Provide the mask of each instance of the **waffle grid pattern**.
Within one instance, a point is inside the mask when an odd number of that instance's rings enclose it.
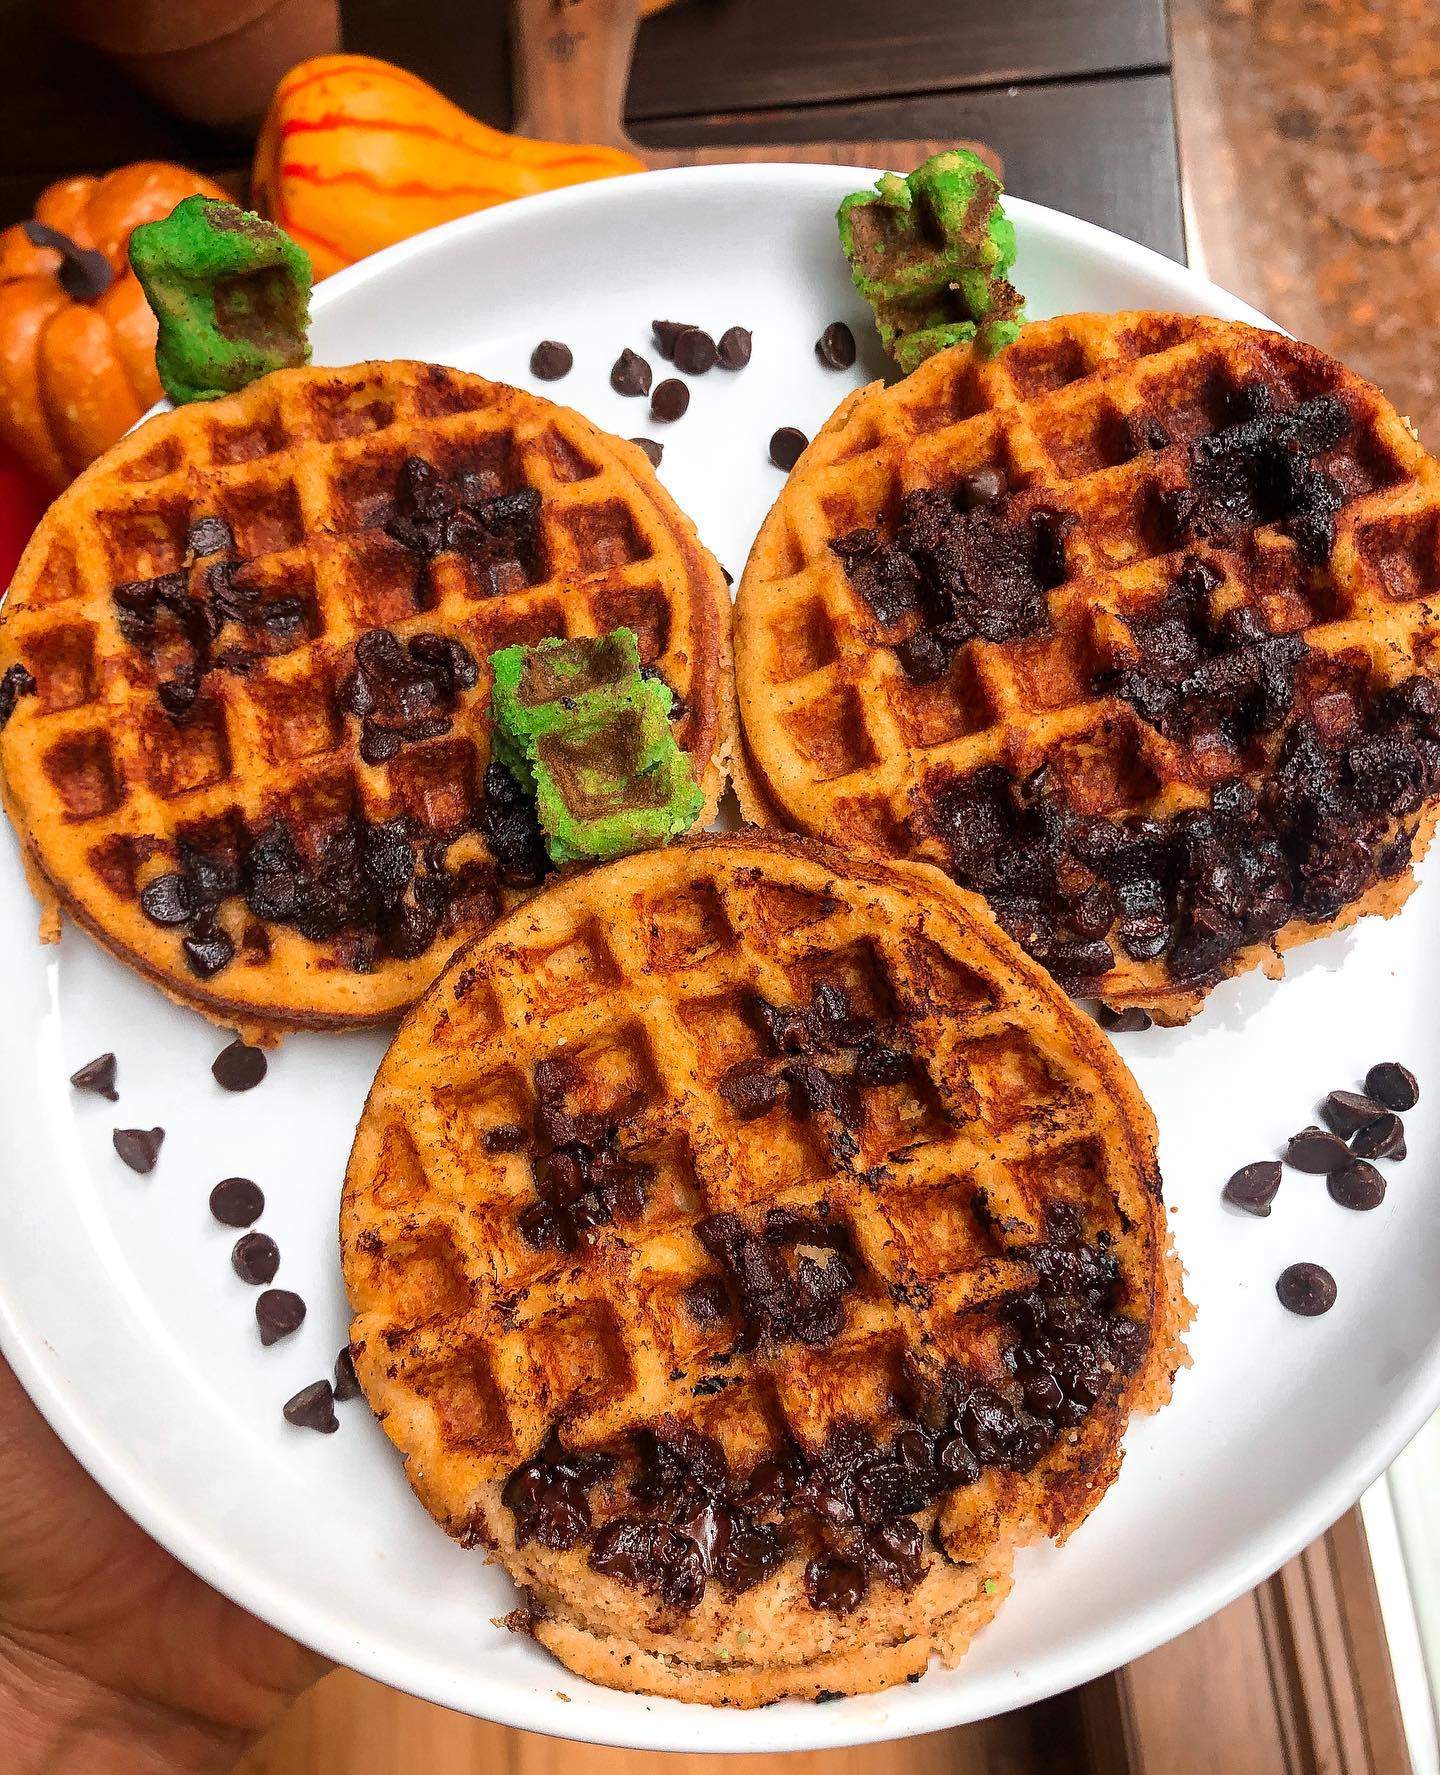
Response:
[[[1218,617],[1241,603],[1255,605],[1274,634],[1299,634],[1318,653],[1364,660],[1370,681],[1387,686],[1416,671],[1437,672],[1440,608],[1440,470],[1381,394],[1320,353],[1280,336],[1193,316],[1137,314],[1072,316],[1026,327],[1020,342],[987,364],[960,350],[938,355],[896,387],[860,390],[818,434],[760,532],[737,601],[736,668],[746,748],[761,794],[786,822],[815,835],[944,861],[917,821],[937,783],[997,762],[1021,777],[1048,761],[1081,812],[1162,819],[1208,801],[1210,784],[1244,768],[1218,734],[1190,748],[1166,737],[1120,698],[1091,692],[1095,673],[1132,664],[1137,654],[1128,623],[1163,601],[1185,553],[1200,555],[1224,575],[1211,606]],[[1063,582],[1047,594],[1051,632],[1005,643],[969,640],[938,682],[912,683],[892,651],[915,621],[882,628],[829,545],[859,527],[893,535],[903,496],[917,488],[952,488],[966,475],[992,467],[1004,471],[1018,515],[1042,507],[1073,514]],[[1277,528],[1257,528],[1246,549],[1169,549],[1157,521],[1157,494],[1186,486],[1186,445],[1220,426],[1228,394],[1255,379],[1270,383],[1280,404],[1334,393],[1357,420],[1351,437],[1321,461],[1347,494],[1329,567],[1305,570],[1294,543]],[[1135,422],[1159,420],[1169,447],[1137,450]],[[1160,964],[1130,964],[1141,1000],[1164,981]]]
[[[635,629],[645,663],[657,665],[688,708],[676,736],[705,763],[715,750],[721,578],[638,455],[567,410],[473,376],[403,363],[276,374],[240,397],[157,419],[123,444],[55,505],[19,569],[0,629],[0,665],[19,659],[37,679],[38,695],[23,698],[0,743],[9,803],[44,873],[89,921],[185,996],[202,992],[181,961],[178,937],[152,927],[134,903],[146,880],[174,866],[174,838],[287,816],[304,848],[352,809],[380,821],[404,812],[452,847],[451,864],[487,859],[484,841],[470,827],[488,756],[488,653],[511,642]],[[217,557],[186,555],[189,526],[207,515],[229,523],[244,578],[262,599],[299,598],[304,631],[289,651],[270,651],[251,629],[227,627],[215,644],[264,649],[262,662],[248,675],[211,671],[189,719],[172,723],[154,693],[166,669],[163,642],[153,662],[122,637],[111,593],[118,584],[184,572],[197,593]],[[372,628],[455,635],[482,668],[446,737],[408,746],[387,764],[366,766],[334,697],[359,635]],[[364,980],[338,970],[333,948],[268,925],[269,954],[246,958],[244,907],[233,901],[220,914],[241,952],[212,985],[218,1000],[309,1021],[356,1012],[379,1016],[416,996],[444,955],[384,963]],[[513,559],[483,568],[452,552],[425,562],[383,532],[406,457],[418,455],[491,497],[532,487],[541,494],[539,574]],[[303,980],[305,997],[288,1007],[270,999]]]
[[[1152,1324],[1152,1363],[1173,1365],[1161,1213],[1146,1112],[1106,1044],[936,877],[834,871],[835,858],[795,840],[694,842],[614,869],[546,894],[469,951],[401,1033],[378,1078],[350,1165],[342,1229],[358,1371],[429,1508],[455,1533],[504,1543],[494,1488],[560,1422],[568,1447],[603,1447],[675,1413],[718,1438],[740,1474],[791,1436],[814,1452],[841,1418],[884,1424],[905,1352],[934,1375],[947,1360],[1000,1374],[1000,1302],[1034,1283],[1021,1247],[1041,1237],[1046,1203],[1075,1203],[1090,1238],[1108,1232],[1126,1280],[1123,1310]],[[753,991],[778,1004],[804,1003],[822,980],[843,986],[853,1008],[907,1034],[923,1070],[905,1085],[868,1089],[860,1151],[849,1168],[830,1154],[826,1116],[803,1122],[784,1103],[742,1127],[715,1088],[727,1069],[762,1052],[742,1005]],[[840,1337],[818,1350],[791,1343],[733,1357],[734,1324],[700,1325],[684,1304],[691,1284],[720,1273],[693,1230],[705,1215],[732,1210],[756,1228],[770,1207],[817,1214],[849,1231],[858,1274]],[[579,1254],[531,1250],[518,1233],[519,1214],[536,1198],[527,1153],[490,1151],[487,1131],[534,1125],[533,1065],[559,1055],[577,1065],[584,1081],[569,1108],[610,1114],[620,1125],[620,1149],[655,1168],[641,1219],[601,1230]],[[1083,1516],[1103,1488],[1119,1427],[1101,1408],[1027,1476],[987,1474],[943,1505],[946,1539],[978,1560],[1005,1534],[995,1504],[1001,1486],[1013,1524],[1030,1516],[1052,1533]]]

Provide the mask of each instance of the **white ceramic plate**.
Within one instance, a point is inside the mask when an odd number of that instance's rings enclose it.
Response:
[[[1167,1191],[1198,1317],[1172,1407],[1133,1428],[1120,1481],[1069,1545],[1022,1554],[1014,1595],[962,1665],[893,1692],[836,1703],[710,1713],[586,1686],[532,1644],[492,1625],[514,1600],[504,1575],[447,1541],[408,1492],[398,1459],[359,1401],[341,1407],[341,1433],[327,1439],[283,1424],[280,1403],[329,1370],[346,1328],[334,1237],[341,1170],[383,1037],[290,1039],[256,1093],[227,1097],[207,1071],[223,1039],[70,931],[57,950],[33,943],[34,915],[8,830],[0,841],[0,1130],[0,1345],[61,1436],[123,1507],[192,1568],[252,1609],[350,1666],[446,1705],[539,1731],[648,1748],[779,1750],[833,1746],[934,1730],[1038,1699],[1121,1664],[1204,1617],[1275,1568],[1346,1508],[1440,1402],[1440,1118],[1440,955],[1435,874],[1401,917],[1305,949],[1282,986],[1251,978],[1222,987],[1190,1029],[1121,1038],[1159,1120]],[[551,391],[615,432],[664,436],[663,478],[733,572],[782,481],[766,457],[770,432],[787,423],[812,434],[844,392],[882,369],[874,349],[846,375],[821,368],[811,345],[832,318],[868,333],[834,236],[835,203],[870,177],[842,168],[761,166],[677,171],[586,186],[488,211],[402,245],[326,282],[316,294],[316,358],[333,364],[388,354],[431,358],[527,385],[530,349],[549,336],[574,347],[576,370]],[[1410,1154],[1376,1213],[1345,1213],[1315,1179],[1290,1173],[1270,1220],[1255,1221],[1221,1205],[1219,1187],[1236,1164],[1273,1153],[1328,1088],[1355,1086],[1372,1061],[1398,1057],[1416,1069],[1428,1094],[1406,1123]],[[1182,268],[1095,227],[1016,201],[1020,278],[1035,314],[1148,306],[1261,318]],[[654,316],[755,329],[751,367],[696,380],[688,417],[666,429],[608,388],[608,368],[624,344],[646,352]],[[208,1217],[209,1187],[234,1172],[259,1180],[283,1261],[279,1279],[310,1303],[302,1331],[268,1350],[258,1344],[251,1291],[230,1270],[231,1233]],[[1291,1317],[1275,1300],[1277,1272],[1300,1257],[1324,1262],[1339,1280],[1339,1305],[1314,1322]],[[111,1128],[158,1123],[169,1131],[157,1170],[142,1180],[114,1157]],[[74,1094],[67,1074],[111,1047],[120,1058],[120,1104]]]

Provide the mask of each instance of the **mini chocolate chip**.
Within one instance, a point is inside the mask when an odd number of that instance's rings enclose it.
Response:
[[[563,341],[544,340],[535,347],[530,359],[530,371],[536,378],[547,381],[559,380],[569,373],[573,366],[573,352]]]
[[[1256,1161],[1242,1167],[1232,1174],[1222,1192],[1223,1198],[1235,1206],[1258,1217],[1267,1217],[1281,1182],[1282,1168],[1278,1161]]]
[[[1389,1158],[1399,1160],[1407,1156],[1403,1123],[1395,1112],[1385,1111],[1356,1131],[1351,1140],[1351,1151],[1361,1159]]]
[[[112,1053],[105,1053],[81,1067],[70,1076],[70,1083],[75,1089],[100,1095],[112,1102],[118,1101],[118,1093],[115,1088],[117,1069],[116,1056]]]
[[[1383,1106],[1372,1098],[1354,1092],[1338,1090],[1330,1092],[1322,1106],[1321,1113],[1328,1126],[1339,1135],[1348,1136],[1380,1117],[1384,1112]]]
[[[187,877],[174,871],[156,877],[147,884],[140,894],[140,907],[152,922],[162,926],[176,926],[188,923],[196,914],[197,904],[193,886]]]
[[[663,444],[656,440],[641,436],[630,440],[641,449],[654,467],[659,468],[663,455]]]
[[[1411,1071],[1396,1061],[1374,1065],[1366,1074],[1365,1091],[1390,1111],[1404,1112],[1414,1107],[1419,1097],[1418,1082]]]
[[[1005,474],[993,466],[977,470],[962,477],[955,489],[956,499],[962,510],[967,512],[995,502],[1007,492],[1008,483]]]
[[[116,1153],[128,1167],[140,1174],[147,1174],[154,1169],[165,1134],[164,1128],[157,1127],[149,1130],[137,1129],[115,1129],[111,1136]]]
[[[752,356],[752,334],[750,330],[739,326],[732,326],[721,335],[717,349],[719,365],[724,369],[737,371],[747,366]]]
[[[674,341],[673,360],[677,368],[687,375],[702,375],[714,367],[718,359],[717,344],[708,333],[699,328],[691,327],[682,332]]]
[[[1340,1206],[1353,1210],[1366,1211],[1378,1207],[1384,1199],[1386,1191],[1385,1179],[1375,1166],[1362,1160],[1355,1161],[1329,1174],[1327,1178],[1327,1191]]]
[[[1102,1027],[1110,1031],[1126,1033],[1144,1031],[1152,1027],[1152,1017],[1140,1007],[1130,1007],[1117,1011],[1103,1004],[1100,1009],[1099,1020]]]
[[[769,443],[769,458],[775,466],[787,472],[795,466],[809,443],[805,435],[795,427],[780,427],[773,433]]]
[[[197,556],[203,556],[233,552],[235,545],[233,533],[228,523],[218,516],[205,516],[192,521],[188,529],[186,541],[188,550]]]
[[[652,370],[648,361],[627,347],[622,352],[611,369],[610,384],[615,392],[623,396],[634,397],[643,396],[650,391],[652,380]]]
[[[1330,1273],[1319,1264],[1303,1261],[1288,1266],[1277,1280],[1276,1291],[1281,1304],[1289,1311],[1304,1316],[1317,1316],[1326,1312],[1334,1305],[1337,1295],[1336,1283]]]
[[[844,370],[854,365],[857,355],[856,342],[852,331],[844,321],[836,321],[827,326],[815,345],[816,354],[823,365],[832,370]]]
[[[262,1082],[268,1072],[268,1061],[263,1050],[248,1045],[238,1038],[216,1056],[212,1064],[212,1073],[218,1084],[227,1091],[236,1092],[248,1091]]]
[[[674,422],[684,415],[690,403],[690,393],[688,387],[677,379],[671,378],[660,383],[655,389],[651,398],[650,411],[653,419],[663,422]]]
[[[216,1184],[210,1193],[209,1206],[212,1216],[223,1225],[238,1228],[250,1226],[264,1212],[265,1200],[262,1190],[252,1180],[242,1177],[230,1177]]]
[[[337,1356],[334,1369],[334,1397],[341,1402],[360,1396],[362,1390],[357,1376],[351,1351],[348,1344],[341,1348]]]
[[[292,1425],[326,1434],[334,1433],[338,1428],[338,1419],[333,1408],[336,1396],[329,1381],[322,1379],[306,1386],[292,1396],[282,1408],[285,1420]]]
[[[656,319],[652,323],[652,330],[658,354],[667,361],[674,361],[677,340],[684,334],[697,329],[691,323]]]
[[[187,936],[182,941],[182,948],[191,971],[200,979],[209,979],[225,968],[234,957],[234,943],[224,931],[216,930],[204,936]]]
[[[1312,1125],[1289,1138],[1284,1156],[1287,1163],[1299,1170],[1312,1173],[1327,1173],[1349,1163],[1352,1156],[1344,1141],[1334,1134]]]
[[[262,1344],[269,1346],[297,1330],[306,1316],[306,1304],[298,1294],[285,1289],[268,1289],[256,1300],[255,1313]]]
[[[244,1234],[234,1245],[231,1257],[232,1267],[241,1280],[251,1285],[262,1286],[273,1280],[279,1268],[280,1254],[278,1246],[271,1237],[263,1233],[251,1231]]]

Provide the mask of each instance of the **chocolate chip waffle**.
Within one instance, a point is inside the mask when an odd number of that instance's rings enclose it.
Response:
[[[713,811],[729,746],[729,606],[722,575],[637,448],[530,394],[431,364],[383,362],[272,374],[239,394],[157,417],[121,442],[53,504],[25,554],[0,616],[0,777],[37,891],[178,1000],[253,1033],[374,1022],[414,1000],[463,936],[490,921],[549,870],[530,805],[489,754],[489,653],[507,644],[628,629],[676,697],[671,716]]]
[[[1201,317],[1128,312],[1035,322],[991,364],[962,347],[939,355],[898,386],[859,391],[841,406],[798,464],[755,543],[737,600],[737,674],[752,811],[822,837],[934,862],[987,896],[1001,923],[1071,991],[1184,1022],[1220,978],[1260,964],[1278,974],[1280,950],[1404,903],[1440,797],[1440,471],[1378,391],[1320,352],[1282,336]]]
[[[858,861],[793,835],[694,838],[553,884],[464,950],[403,1026],[377,1076],[348,1166],[341,1229],[356,1371],[423,1504],[453,1536],[491,1551],[527,1593],[512,1619],[578,1672],[610,1686],[740,1706],[877,1689],[959,1656],[1004,1598],[1017,1545],[1074,1529],[1114,1479],[1127,1415],[1167,1400],[1186,1309],[1167,1235],[1150,1114],[1113,1048],[994,924],[982,902],[925,865]]]

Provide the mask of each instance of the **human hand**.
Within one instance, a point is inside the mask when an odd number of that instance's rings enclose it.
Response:
[[[327,1666],[325,1661],[231,1603],[168,1555],[113,1504],[58,1441],[0,1358],[0,1738],[9,1775],[206,1775],[229,1769],[242,1752]]]

